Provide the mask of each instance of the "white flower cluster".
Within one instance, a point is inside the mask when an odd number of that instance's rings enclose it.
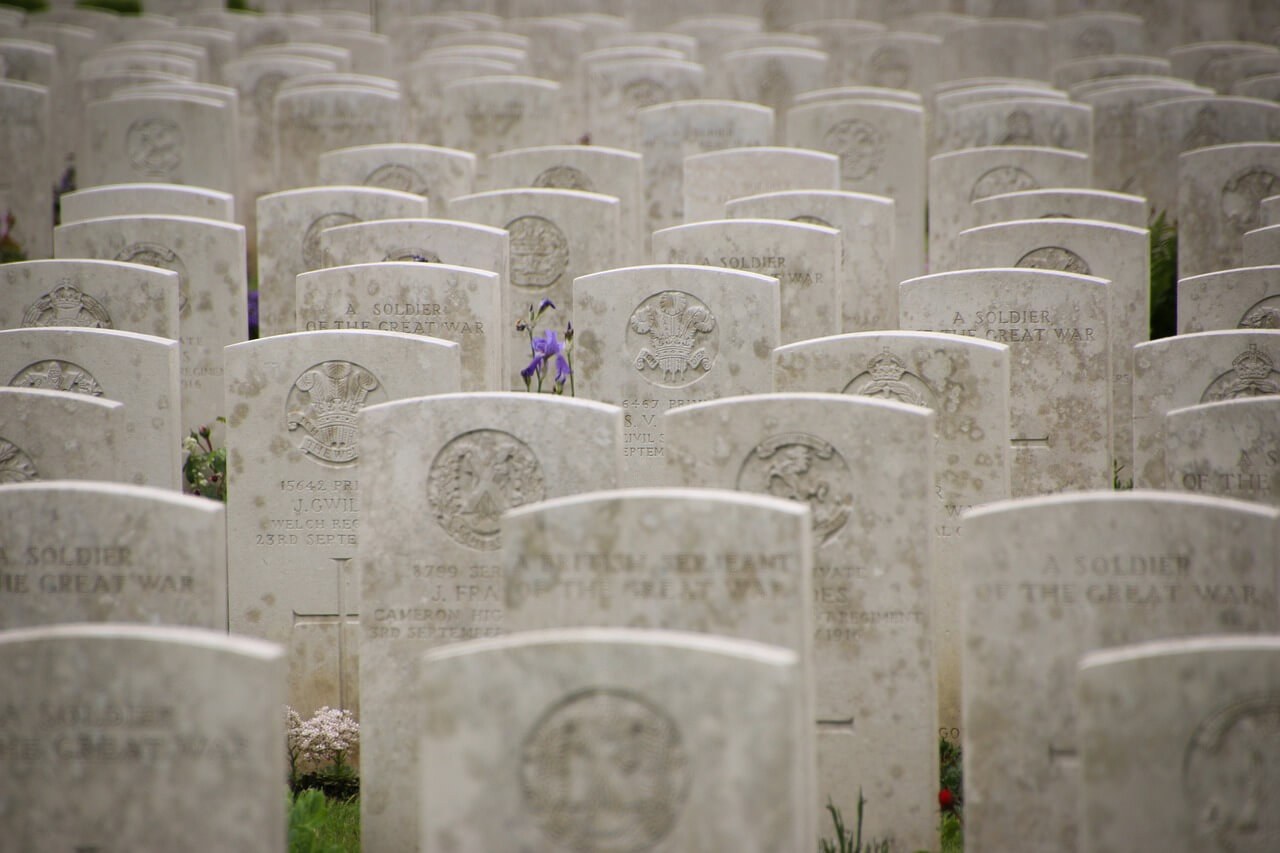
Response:
[[[349,710],[322,707],[309,719],[304,721],[296,711],[286,705],[289,751],[295,755],[299,764],[309,764],[320,765],[335,761],[343,754],[354,748],[358,744],[359,724]]]

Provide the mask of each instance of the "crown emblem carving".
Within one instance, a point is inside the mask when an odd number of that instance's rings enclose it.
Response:
[[[712,357],[705,348],[698,347],[699,336],[712,332],[716,326],[716,319],[704,305],[691,303],[691,297],[684,293],[669,291],[643,303],[630,318],[630,327],[634,332],[648,337],[652,346],[640,348],[634,363],[637,371],[656,370],[661,372],[665,383],[683,382],[688,371],[696,369],[710,370]]]
[[[295,383],[295,387],[306,401],[306,407],[288,412],[287,424],[290,431],[301,429],[307,434],[299,447],[303,452],[330,463],[344,463],[354,461],[358,455],[358,414],[370,392],[379,386],[378,380],[366,369],[348,362],[329,361],[307,370]]]

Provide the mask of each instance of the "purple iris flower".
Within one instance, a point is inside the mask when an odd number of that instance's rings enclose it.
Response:
[[[527,367],[521,371],[522,376],[527,380],[535,374],[545,370],[545,365],[554,355],[557,372],[555,382],[562,385],[572,371],[565,355],[564,342],[559,340],[554,330],[545,330],[542,336],[534,338],[531,345],[534,357]]]

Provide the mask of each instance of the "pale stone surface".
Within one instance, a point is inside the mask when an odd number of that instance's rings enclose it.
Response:
[[[804,791],[812,782],[802,754],[812,747],[797,698],[802,684],[795,654],[776,646],[675,632],[608,629],[531,632],[497,640],[481,640],[427,653],[413,681],[423,698],[402,738],[421,737],[420,771],[421,851],[480,853],[514,845],[530,850],[562,849],[570,841],[581,849],[682,849],[719,853],[813,849],[814,826],[805,809]],[[620,738],[630,744],[625,757],[617,753]],[[566,749],[576,757],[570,766],[560,760]]]
[[[368,329],[426,336],[458,343],[461,363],[460,391],[497,391],[505,385],[501,345],[505,336],[505,318],[501,310],[501,277],[495,272],[438,263],[402,262],[380,262],[333,267],[301,274],[297,277],[297,327],[303,331],[334,329]]]
[[[0,388],[0,484],[45,480],[81,479],[123,482],[121,452],[125,443],[125,406],[117,401],[85,395],[5,386]]]
[[[1133,435],[1135,468],[1134,485],[1141,488],[1178,488],[1176,484],[1167,481],[1165,451],[1167,425],[1166,416],[1171,410],[1211,402],[1280,394],[1280,373],[1275,369],[1280,357],[1280,332],[1248,329],[1223,330],[1179,335],[1139,345],[1133,351],[1134,377]]]
[[[272,853],[285,851],[285,811],[281,806],[282,781],[285,777],[282,652],[270,644],[197,629],[115,625],[72,625],[4,632],[0,637],[0,681],[17,688],[6,692],[6,733],[14,747],[5,755],[8,772],[0,786],[0,818],[15,849],[85,849],[174,850],[192,847],[209,851],[257,850]]]
[[[1146,199],[1140,196],[1109,191],[1080,188],[1057,188],[1020,191],[991,196],[972,202],[978,226],[1014,220],[1049,218],[1065,218],[1097,220],[1140,228],[1147,228]]]
[[[684,197],[684,160],[690,155],[729,148],[770,145],[773,141],[775,116],[771,110],[760,105],[729,101],[703,100],[663,104],[639,110],[636,115],[639,137],[639,150],[644,160],[647,213],[645,228],[646,234],[685,222]]]
[[[1175,74],[1221,92],[1227,90],[1220,83],[1217,73],[1220,61],[1228,57],[1252,54],[1276,54],[1276,48],[1272,45],[1243,42],[1234,42],[1223,39],[1192,39],[1188,42],[1167,51]]]
[[[1243,266],[1250,267],[1280,264],[1280,226],[1268,226],[1245,232],[1242,236],[1242,250]]]
[[[478,176],[483,177],[486,157],[499,151],[571,142],[562,121],[561,85],[555,81],[523,76],[488,76],[463,79],[445,84],[442,94],[444,113],[441,144],[475,153],[479,159]]]
[[[1054,87],[1070,91],[1075,98],[1075,86],[1086,82],[1106,80],[1110,78],[1134,76],[1159,76],[1172,77],[1171,65],[1166,58],[1129,53],[1129,54],[1094,55],[1058,62],[1052,67],[1051,78]]]
[[[439,145],[443,139],[444,104],[440,94],[444,84],[471,77],[517,75],[520,67],[516,62],[464,55],[453,56],[427,56],[408,64],[399,75],[405,98],[405,126],[407,138],[433,145]]]
[[[1234,502],[1146,491],[1049,497],[994,504],[967,513],[961,548],[965,585],[965,842],[980,850],[1060,851],[1078,849],[1078,746],[1072,688],[1077,659],[1088,651],[1142,641],[1199,635],[1276,632],[1276,512]]]
[[[1167,487],[1171,489],[1259,502],[1280,508],[1280,395],[1244,397],[1203,403],[1169,411],[1165,417],[1165,458]],[[1252,362],[1258,360],[1250,353]]]
[[[474,190],[476,156],[469,152],[426,145],[406,144],[382,144],[346,148],[322,153],[318,159],[317,173],[320,184],[360,185],[408,192],[428,198],[428,207],[441,213],[445,210],[449,199],[470,193]]]
[[[179,384],[179,342],[115,329],[26,328],[0,331],[0,381],[9,386],[61,391],[118,401],[124,404],[124,431],[114,452],[120,456],[122,479],[135,484],[175,490],[182,489],[181,443],[186,431],[182,429]]]
[[[177,215],[231,222],[235,222],[235,198],[231,193],[200,187],[191,187],[168,183],[126,183],[99,186],[64,194],[60,198],[61,223],[66,223],[110,216],[133,215]]]
[[[1209,849],[1262,850],[1280,840],[1280,794],[1264,781],[1275,774],[1277,721],[1280,711],[1280,637],[1245,637],[1241,636],[1157,642],[1092,653],[1083,658],[1075,680],[1081,762],[1081,849],[1101,853],[1119,853],[1148,847],[1178,853]]]
[[[1222,145],[1187,152],[1179,156],[1177,209],[1179,226],[1178,277],[1183,278],[1242,266],[1242,235],[1260,225],[1259,208],[1261,200],[1280,191],[1280,143]]]
[[[1179,335],[1218,329],[1280,329],[1280,266],[1272,265],[1229,269],[1180,279],[1177,284],[1177,322]]]
[[[1009,401],[1009,346],[960,336],[911,332],[879,332],[836,336],[779,347],[774,353],[774,383],[776,391],[842,393],[926,406],[936,413],[933,452],[936,486],[932,528],[936,556],[931,581],[933,593],[932,619],[934,656],[937,663],[940,734],[954,742],[959,741],[961,690],[961,613],[952,604],[959,599],[961,576],[943,556],[962,534],[961,513],[976,505],[1010,497]]]
[[[173,339],[179,338],[179,273],[140,264],[86,259],[61,259],[12,262],[0,267],[5,298],[0,301],[0,329],[57,326],[79,328],[114,329]]]
[[[933,274],[902,283],[899,294],[900,322],[905,329],[956,333],[1011,345],[1010,382],[1011,494],[1016,496],[1112,487],[1110,366],[1108,325],[1111,283],[1094,277],[1037,269],[992,269]]]
[[[523,308],[549,298],[558,309],[553,320],[558,327],[573,321],[572,284],[576,277],[618,266],[621,242],[620,203],[616,197],[578,190],[529,188],[489,191],[452,200],[450,217],[504,229],[510,233],[510,269],[503,306],[511,334],[506,344],[508,387],[514,390],[525,388],[519,373],[530,361],[528,333],[515,329],[515,320],[524,315]]]
[[[936,820],[930,797],[936,787],[937,693],[931,627],[932,538],[926,533],[934,518],[933,414],[920,407],[841,394],[752,394],[667,411],[658,425],[667,435],[666,476],[673,485],[735,489],[791,499],[809,507],[815,553],[815,656],[819,797],[812,805],[820,811],[829,796],[835,803],[857,802],[859,788],[882,808],[862,827],[872,837],[892,833],[905,850],[936,846]],[[896,698],[892,708],[871,700],[865,686],[873,682]]]
[[[1001,145],[1017,145],[1056,148],[1078,151],[1089,154],[1092,148],[1092,108],[1086,105],[1048,98],[999,98],[960,105],[946,113],[943,135],[937,137],[935,152],[940,153],[962,149]]]
[[[1263,199],[1260,205],[1260,223],[1264,225],[1271,225],[1280,224],[1280,193]]]
[[[918,105],[923,103],[923,97],[915,92],[902,89],[885,88],[867,85],[849,85],[816,90],[797,95],[794,101],[796,107],[822,102],[851,100],[874,101],[880,100]]]
[[[1145,22],[1140,15],[1101,11],[1089,11],[1049,19],[1049,43],[1055,76],[1062,63],[1082,59],[1095,59],[1113,55],[1128,55],[1141,54],[1146,47]]]
[[[905,31],[890,31],[850,40],[844,49],[859,55],[859,62],[852,70],[851,80],[875,86],[908,90],[923,94],[931,93],[936,81],[938,71],[937,62],[943,40],[939,36]]]
[[[897,324],[897,278],[893,269],[895,258],[894,201],[886,197],[839,191],[798,191],[760,194],[733,200],[724,205],[727,218],[785,220],[834,228],[840,231],[841,262],[837,275],[841,316],[839,332],[852,332],[894,328]]]
[[[457,344],[396,333],[372,331],[317,331],[253,341],[227,348],[227,371],[229,619],[232,632],[260,637],[287,646],[289,659],[289,702],[305,716],[319,706],[357,708],[358,583],[357,540],[366,536],[368,497],[362,469],[370,448],[356,414],[362,407],[390,400],[456,391],[461,380]]]
[[[635,149],[640,142],[635,117],[636,110],[664,103],[696,99],[703,95],[705,74],[702,64],[680,60],[645,59],[622,59],[613,61],[592,63],[585,71],[583,104],[587,130],[593,143],[614,146],[625,149]]]
[[[245,267],[245,228],[237,224],[180,216],[116,216],[71,223],[55,228],[55,254],[60,258],[94,258],[140,263],[174,271],[179,274],[179,321],[181,349],[181,421],[183,433],[204,426],[212,428],[215,444],[220,443],[222,429],[215,419],[226,415],[222,399],[222,347],[247,339],[247,275]]]
[[[340,148],[394,142],[400,139],[402,131],[401,99],[398,92],[358,85],[285,85],[274,99],[273,126],[274,139],[273,188],[283,190],[308,187],[318,183],[317,161],[320,154]]]
[[[819,49],[826,53],[828,61],[824,73],[827,82],[837,84],[857,79],[861,69],[861,55],[849,49],[850,43],[865,37],[885,34],[888,28],[882,23],[855,19],[852,13],[842,16],[834,9],[827,10],[816,8],[826,4],[821,0],[809,4],[815,14],[813,19],[804,19],[788,28],[795,32],[815,37],[818,41]],[[802,3],[790,4],[798,10],[802,9]]]
[[[619,201],[620,233],[621,240],[617,262],[622,264],[641,263],[648,255],[648,232],[645,227],[644,165],[642,156],[632,151],[605,147],[593,141],[592,145],[548,146],[507,151],[491,156],[488,161],[487,189],[526,187],[567,189],[599,193],[616,197]]]
[[[22,38],[19,31],[14,38],[5,37],[0,39],[0,59],[6,81],[31,83],[54,91],[59,80],[59,72],[56,49],[52,45],[33,40]]]
[[[49,88],[0,78],[0,113],[5,117],[0,132],[0,157],[11,165],[4,185],[0,187],[0,205],[14,217],[11,235],[31,260],[51,257],[52,251],[52,197],[50,177],[54,170],[51,148],[52,137]]]
[[[929,269],[945,270],[953,267],[952,248],[957,234],[977,224],[971,203],[989,196],[1029,189],[1090,186],[1090,159],[1086,154],[1058,149],[1024,146],[994,146],[939,154],[929,159],[928,171]]]
[[[415,194],[369,187],[346,186],[342,187],[316,187],[282,192],[260,197],[257,202],[260,333],[263,337],[295,331],[295,279],[298,274],[324,266],[324,260],[320,247],[321,232],[327,228],[368,220],[427,216],[427,199]]]
[[[661,230],[653,234],[653,258],[659,264],[715,266],[773,276],[780,281],[781,315],[781,344],[839,333],[842,325],[841,239],[838,231],[824,224],[770,219],[713,219]]]
[[[719,150],[685,157],[683,169],[683,207],[685,224],[723,217],[723,205],[731,199],[768,192],[803,189],[832,190],[841,189],[839,157],[815,150],[762,146]]]
[[[966,230],[957,235],[953,253],[955,268],[1019,267],[1056,270],[1100,277],[1111,282],[1111,313],[1108,325],[1110,330],[1112,409],[1114,413],[1112,458],[1114,468],[1122,479],[1133,479],[1132,435],[1129,414],[1133,409],[1133,381],[1131,360],[1133,347],[1150,339],[1150,241],[1148,230],[1092,220],[1038,219],[1005,222]]]
[[[1048,80],[1051,61],[1047,24],[1037,21],[997,18],[981,20],[943,35],[940,79],[956,79],[989,75],[1002,75],[1042,80]]]
[[[362,849],[372,852],[410,850],[419,833],[417,803],[404,793],[411,788],[419,765],[407,730],[420,731],[421,704],[410,686],[418,678],[422,651],[457,640],[498,636],[503,630],[500,515],[505,510],[547,498],[616,487],[622,438],[622,410],[595,402],[524,393],[445,395],[372,407],[361,414],[361,429],[379,440],[367,449],[362,466],[362,494],[366,504],[358,551],[362,571],[360,601],[360,690],[362,702],[361,783]]]
[[[925,272],[925,111],[917,105],[890,103],[882,101],[844,101],[800,106],[788,111],[786,134],[787,143],[831,152],[840,156],[840,188],[846,191],[867,193],[893,198],[895,206],[895,262],[892,275],[895,283]]]
[[[81,481],[14,484],[0,490],[0,553],[7,555],[0,591],[0,620],[7,629],[77,622],[123,622],[191,626],[226,631],[226,514],[222,503],[152,488]]]
[[[796,94],[820,88],[824,85],[828,55],[821,51],[802,47],[762,46],[728,51],[721,58],[722,71],[728,84],[728,93],[736,100],[760,104],[774,110],[776,115],[782,115],[789,109]]]
[[[671,408],[726,396],[769,392],[772,388],[770,353],[779,343],[779,285],[773,277],[715,267],[657,265],[607,271],[580,278],[574,283],[574,309],[578,322],[574,366],[578,394],[619,404],[626,410],[622,474],[624,486],[662,485],[666,442],[658,423],[660,414]]]

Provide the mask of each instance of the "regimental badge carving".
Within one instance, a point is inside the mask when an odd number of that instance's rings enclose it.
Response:
[[[544,217],[531,215],[516,218],[504,226],[510,235],[510,265],[512,282],[518,286],[539,288],[548,287],[559,281],[568,267],[570,254],[567,237],[557,225]]]
[[[185,265],[182,260],[175,252],[161,245],[147,242],[138,242],[129,245],[117,254],[113,260],[141,264],[174,271],[179,274],[179,318],[185,318],[190,315],[189,298],[189,279]]]
[[[1280,194],[1280,178],[1264,167],[1254,166],[1240,172],[1223,186],[1221,194],[1221,210],[1233,228],[1240,233],[1257,228],[1260,224],[1259,210],[1262,199],[1271,196]]]
[[[14,483],[30,482],[40,479],[37,469],[29,457],[18,446],[0,436],[0,485]]]
[[[1036,145],[1033,118],[1027,110],[1015,109],[1006,116],[1004,122],[1005,127],[1003,132],[996,142],[997,145],[1007,146],[1012,145]]]
[[[1078,33],[1074,41],[1077,53],[1081,56],[1089,56],[1110,55],[1116,53],[1115,39],[1113,33],[1104,27],[1091,26],[1083,29]]]
[[[1184,752],[1182,778],[1187,813],[1194,816],[1194,826],[1200,841],[1196,848],[1224,853],[1263,853],[1280,849],[1280,787],[1274,783],[1280,776],[1280,694],[1264,695],[1234,703],[1214,713],[1196,727]]]
[[[1015,267],[1060,271],[1087,275],[1091,275],[1090,267],[1085,260],[1071,250],[1061,247],[1049,246],[1035,249],[1025,254],[1015,263]]]
[[[342,212],[330,212],[322,215],[313,220],[304,235],[301,248],[302,260],[306,270],[310,271],[322,268],[324,264],[320,241],[321,233],[324,229],[361,221],[355,215]]]
[[[477,550],[496,550],[500,545],[500,518],[506,510],[545,499],[546,491],[542,468],[532,450],[523,442],[511,434],[499,430],[481,429],[465,433],[450,440],[437,454],[430,467],[427,485],[428,500],[437,523],[457,542]]]
[[[108,312],[96,299],[80,290],[71,278],[62,278],[54,289],[40,297],[27,308],[22,321],[22,327],[48,327],[52,326],[111,329],[112,323]]]
[[[809,215],[799,215],[801,216],[792,217],[790,221],[805,224],[819,225],[824,227],[835,228],[832,224],[818,217]]]
[[[1217,111],[1212,107],[1206,106],[1197,111],[1190,127],[1184,135],[1179,150],[1186,151],[1223,144],[1224,140],[1220,132],[1220,122]]]
[[[904,49],[893,46],[884,46],[875,51],[870,59],[871,77],[872,85],[894,89],[909,89],[911,73],[911,64],[910,57]]]
[[[811,509],[812,525],[818,544],[822,545],[833,539],[849,520],[853,503],[848,465],[834,446],[822,439],[812,435],[797,432],[777,435],[767,438],[754,447],[745,460],[739,472],[736,486],[738,490],[766,494],[807,504]]]
[[[693,295],[679,291],[665,291],[648,296],[630,315],[627,332],[628,350],[634,354],[634,366],[646,380],[655,385],[676,388],[690,385],[710,370],[718,353],[718,324],[710,309]]]
[[[1015,166],[999,166],[984,173],[973,186],[970,195],[970,202],[995,195],[1039,188],[1038,182],[1029,173]]]
[[[883,136],[879,130],[868,122],[858,119],[846,119],[831,126],[825,133],[823,139],[823,149],[839,154],[841,175],[844,181],[855,181],[875,174],[881,165],[884,152]]]
[[[405,262],[442,263],[439,255],[428,249],[417,247],[397,247],[388,251],[382,261]]]
[[[592,192],[596,191],[594,185],[590,178],[580,170],[568,165],[561,164],[549,167],[536,176],[532,182],[532,186],[536,188],[556,188]]]
[[[691,760],[676,722],[665,710],[635,692],[606,688],[591,688],[569,695],[545,711],[525,737],[520,754],[519,780],[524,804],[545,835],[561,848],[579,853],[640,853],[654,848],[668,836],[680,818],[691,779]]]
[[[359,454],[358,412],[362,407],[381,401],[370,397],[373,392],[381,388],[381,383],[369,370],[354,363],[336,360],[319,363],[307,369],[295,380],[286,400],[286,427],[299,435],[298,448],[315,460],[336,465],[345,465],[355,461]]]
[[[936,408],[936,398],[931,388],[917,375],[909,371],[906,362],[885,348],[868,362],[866,369],[851,380],[843,389],[843,393],[854,395],[883,398],[925,407]]]
[[[127,154],[133,166],[146,177],[169,179],[181,164],[184,140],[180,126],[170,119],[159,117],[137,119],[129,127],[126,134],[126,144]]]
[[[643,78],[627,82],[622,87],[622,100],[628,109],[634,110],[669,102],[676,100],[668,87],[659,81],[649,78]]]
[[[1280,394],[1280,373],[1275,370],[1273,359],[1254,342],[1232,360],[1232,370],[1218,376],[1206,389],[1199,402],[1203,403],[1250,397],[1267,396]]]
[[[388,163],[377,168],[367,175],[363,182],[364,186],[371,186],[407,192],[427,196],[427,181],[421,174],[407,165],[395,163]]]
[[[1239,328],[1265,329],[1280,329],[1280,295],[1265,298],[1252,306],[1246,311],[1238,325]]]
[[[50,359],[33,363],[19,371],[9,382],[10,386],[77,393],[96,397],[104,395],[103,389],[89,371],[73,362],[55,359]]]

